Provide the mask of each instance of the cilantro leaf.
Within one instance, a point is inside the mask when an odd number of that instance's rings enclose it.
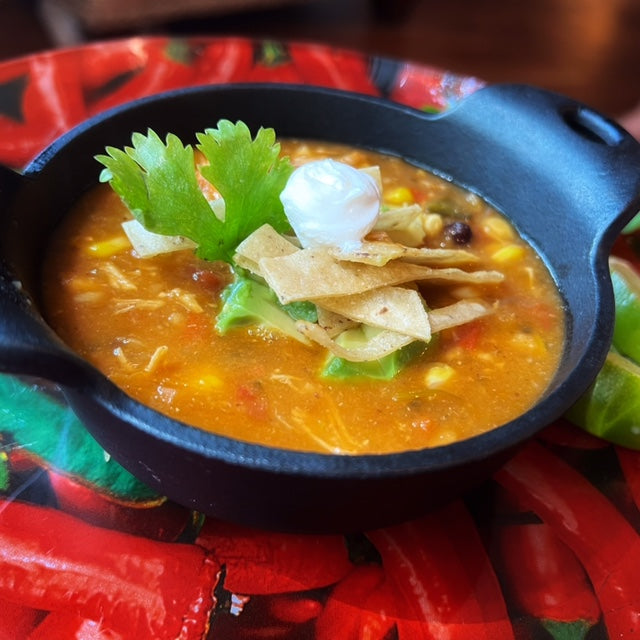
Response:
[[[288,160],[279,157],[280,145],[276,143],[273,129],[260,129],[253,141],[248,126],[241,122],[234,124],[227,120],[220,120],[217,129],[209,129],[197,135],[199,149],[210,164],[200,168],[203,177],[212,183],[225,201],[224,223],[216,216],[198,184],[193,147],[183,144],[177,136],[168,134],[165,142],[150,128],[146,135],[139,133],[132,134],[132,146],[121,149],[106,147],[106,154],[95,156],[104,167],[100,177],[101,182],[109,182],[136,219],[150,232],[187,237],[198,245],[197,254],[203,259],[230,261],[238,244],[256,229],[267,222],[281,232],[289,228],[279,196],[294,168]]]
[[[197,147],[210,163],[201,167],[201,174],[218,189],[225,202],[225,234],[228,238],[227,245],[232,250],[245,238],[261,226],[268,223],[276,230],[282,232],[290,228],[279,197],[294,169],[288,158],[280,158],[280,146],[277,142],[274,130],[270,128],[260,128],[253,140],[246,124],[241,121],[234,124],[228,120],[220,120],[216,129],[208,129],[196,136],[199,143]]]
[[[123,150],[111,147],[106,148],[107,155],[95,156],[105,167],[99,179],[103,182],[107,181],[120,196],[135,218],[148,230],[158,234],[186,236],[199,245],[198,253],[203,257],[220,244],[222,224],[216,217],[198,185],[194,162],[194,152],[191,146],[184,146],[177,136],[169,133],[165,144],[154,131],[149,130],[146,136],[140,133],[132,134],[132,147],[127,147]]]

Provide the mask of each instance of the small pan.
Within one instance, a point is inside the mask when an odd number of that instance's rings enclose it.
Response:
[[[193,88],[144,99],[96,117],[68,133],[37,157],[21,175],[8,170],[0,171],[0,371],[49,379],[61,387],[70,405],[103,448],[142,481],[169,498],[210,515],[260,527],[292,531],[354,531],[378,527],[414,517],[482,482],[522,444],[574,403],[598,373],[610,346],[614,309],[607,260],[614,239],[640,207],[640,146],[624,130],[594,111],[567,98],[526,86],[504,85],[481,89],[443,115],[430,115],[377,98],[326,89],[288,85],[231,85]],[[400,156],[474,191],[507,216],[544,259],[566,304],[566,338],[560,368],[541,400],[525,414],[483,435],[432,449],[384,455],[335,455],[297,452],[249,444],[201,431],[162,415],[127,396],[98,371],[66,347],[42,318],[40,292],[42,257],[53,230],[81,194],[97,183],[100,166],[91,159],[108,145],[121,147],[130,143],[131,132],[152,128],[162,136],[170,131],[189,141],[196,131],[215,125],[220,118],[245,121],[254,132],[259,126],[273,127],[280,137],[298,137],[340,142]]]

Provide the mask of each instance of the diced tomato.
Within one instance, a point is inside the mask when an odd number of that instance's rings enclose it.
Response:
[[[202,288],[212,293],[216,293],[220,291],[225,284],[224,279],[221,274],[205,269],[199,269],[193,272],[192,279],[199,284],[202,285]]]
[[[258,420],[264,420],[268,418],[268,400],[261,384],[258,380],[250,383],[240,385],[236,391],[236,401],[238,405],[246,411],[250,418]]]

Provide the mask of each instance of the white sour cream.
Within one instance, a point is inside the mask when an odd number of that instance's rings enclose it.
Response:
[[[375,180],[371,176],[348,165],[331,159],[325,159],[305,164],[297,168],[290,177],[280,197],[288,220],[304,248],[329,245],[343,248],[356,247],[373,227],[379,215],[381,199],[380,190]]]

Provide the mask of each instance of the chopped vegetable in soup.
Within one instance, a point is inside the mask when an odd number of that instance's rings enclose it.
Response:
[[[563,344],[564,317],[561,300],[541,260],[505,218],[476,196],[398,158],[338,145],[292,140],[276,142],[272,131],[261,129],[253,141],[244,125],[220,121],[218,129],[199,134],[196,151],[170,136],[166,144],[152,132],[134,135],[132,148],[102,156],[104,183],[88,193],[60,227],[46,261],[44,295],[49,321],[62,338],[129,394],[161,412],[198,427],[246,441],[299,450],[347,453],[383,453],[437,446],[485,432],[522,414],[540,398],[557,368]],[[166,188],[177,180],[182,187]]]

